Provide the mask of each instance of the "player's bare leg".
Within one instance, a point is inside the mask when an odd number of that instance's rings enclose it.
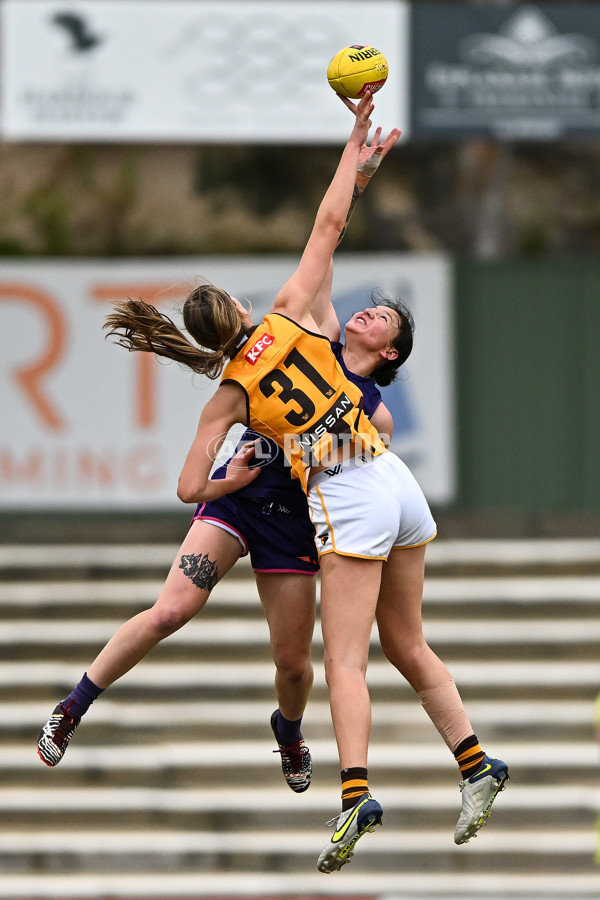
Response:
[[[284,777],[289,787],[297,793],[303,792],[309,787],[312,775],[312,761],[309,749],[304,742],[300,728],[314,676],[311,658],[311,651],[316,612],[315,576],[300,574],[268,574],[256,573],[256,582],[269,627],[271,648],[276,669],[275,686],[278,705],[271,718],[271,725],[278,745]],[[280,739],[282,720],[283,715],[288,737]]]
[[[160,594],[154,605],[135,616],[122,625],[104,647],[90,666],[82,679],[93,693],[87,705],[82,706],[76,690],[57,706],[40,732],[38,739],[38,755],[47,766],[55,766],[62,758],[84,713],[93,699],[142,660],[157,643],[180,628],[202,609],[215,585],[234,564],[241,554],[241,545],[237,538],[221,529],[202,521],[194,521],[176,556]]]
[[[386,656],[418,693],[425,710],[459,764],[463,779],[460,785],[462,793],[462,806],[454,837],[456,844],[467,843],[489,818],[495,797],[504,787],[508,778],[508,767],[504,762],[487,756],[480,746],[466,713],[459,693],[446,666],[428,645],[423,634],[421,610],[424,572],[425,546],[393,550],[383,568],[380,594],[376,615],[382,649]]]

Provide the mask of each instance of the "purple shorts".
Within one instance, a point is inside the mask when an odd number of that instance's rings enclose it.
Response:
[[[237,497],[233,493],[214,501],[198,505],[192,520],[202,520],[222,528],[239,539],[245,557],[249,552],[253,571],[261,573],[293,573],[315,575],[319,568],[313,528],[306,503],[287,503],[285,499],[279,500],[260,497]]]

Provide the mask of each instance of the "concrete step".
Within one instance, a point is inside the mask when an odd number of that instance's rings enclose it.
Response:
[[[460,619],[436,619],[429,616],[424,623],[427,640],[437,646],[460,645],[467,651],[472,647],[523,646],[527,648],[571,644],[574,652],[577,647],[593,646],[596,652],[600,643],[600,617],[591,615],[584,619],[562,618],[559,623],[552,619],[507,620],[501,616],[497,621],[465,616]],[[58,622],[38,618],[32,622],[29,618],[4,622],[0,631],[0,648],[20,647],[23,653],[45,648],[94,648],[104,645],[123,623],[118,619],[87,621],[65,618]],[[231,616],[224,620],[203,620],[201,615],[164,640],[161,644],[177,647],[210,648],[235,647],[241,650],[245,647],[268,647],[269,633],[265,618],[249,621],[245,618]],[[323,642],[320,628],[316,627],[313,640],[316,646],[322,646]],[[374,626],[371,641],[374,646],[379,643],[378,628]]]
[[[600,560],[600,539],[567,539],[462,539],[445,540],[439,537],[427,547],[427,569],[451,566],[499,566],[510,569],[526,566],[549,566],[555,569],[565,565],[597,565]],[[33,563],[38,573],[42,570],[97,568],[142,570],[150,568],[169,568],[180,547],[174,543],[132,543],[125,544],[0,544],[0,569],[7,571],[19,569],[29,573]],[[238,562],[233,571],[250,570],[249,560],[245,558]]]
[[[310,874],[328,835],[328,830],[322,826],[311,830],[290,829],[245,831],[236,829],[199,831],[166,830],[49,832],[40,830],[0,832],[0,864],[3,874],[32,871],[67,872],[152,872],[176,871],[194,864],[200,872],[213,864],[217,856],[222,870],[249,870],[248,857],[268,858],[274,870],[292,865]],[[406,830],[388,829],[385,817],[383,827],[359,843],[353,862],[353,874],[368,865],[381,871],[391,867],[397,871],[417,870],[436,856],[436,866],[462,867],[468,872],[489,870],[490,865],[502,866],[513,854],[518,854],[522,873],[538,864],[541,856],[548,872],[566,863],[591,873],[595,844],[592,830],[579,829],[564,831],[532,829],[502,831],[496,828],[471,841],[468,847],[454,845],[451,830]]]
[[[73,745],[149,744],[165,737],[174,742],[196,741],[206,737],[218,741],[259,741],[270,735],[269,720],[275,704],[273,697],[263,700],[248,699],[245,704],[235,699],[223,699],[219,702],[176,701],[164,702],[146,701],[132,702],[111,700],[112,691],[103,696],[88,713]],[[593,702],[570,700],[468,702],[469,718],[485,747],[494,748],[508,741],[513,743],[530,740],[533,733],[538,741],[575,743],[593,740]],[[373,701],[372,742],[423,743],[438,739],[430,721],[414,694],[410,699],[396,702]],[[0,746],[8,744],[33,745],[40,729],[56,704],[56,698],[51,702],[0,703]],[[318,739],[334,740],[328,701],[324,695],[320,701],[313,693],[304,720],[304,733],[309,744]]]
[[[306,794],[293,795],[285,785],[279,771],[252,780],[253,787],[217,784],[197,771],[192,787],[187,776],[174,786],[166,785],[162,774],[159,787],[150,785],[138,786],[111,777],[105,784],[99,777],[94,786],[63,785],[55,787],[1,787],[0,794],[3,812],[3,829],[23,833],[42,824],[48,834],[70,828],[74,835],[91,831],[103,831],[136,833],[149,830],[225,833],[243,831],[249,834],[278,831],[283,835],[305,831],[317,833],[320,841],[327,830],[323,825],[339,812],[338,774],[334,771],[327,780],[320,774]],[[513,781],[496,800],[490,826],[480,833],[476,843],[490,842],[492,851],[495,834],[535,830],[548,832],[583,831],[593,836],[599,789],[585,784],[525,787]],[[446,832],[448,853],[453,847],[453,834],[460,808],[460,795],[456,781],[450,775],[443,786],[401,786],[381,778],[377,772],[374,793],[384,808],[385,833],[393,834],[410,829],[424,837],[432,830]],[[269,870],[277,851],[265,859],[248,853],[247,866]],[[580,871],[581,865],[572,866],[572,856],[562,855],[557,869]],[[529,854],[528,864],[542,870],[551,864]],[[295,862],[281,857],[280,865],[294,872]],[[399,848],[392,863],[398,866]],[[518,872],[524,867],[518,854]],[[411,866],[410,854],[406,865]],[[523,853],[529,853],[523,844]]]
[[[298,831],[291,827],[288,831],[228,831],[227,835],[214,831],[193,832],[181,830],[108,831],[88,830],[82,831],[35,829],[0,832],[0,858],[14,857],[15,861],[39,854],[58,855],[63,858],[79,855],[89,857],[104,855],[151,857],[173,855],[220,853],[227,855],[237,852],[291,855],[320,852],[328,833],[325,826],[308,831]],[[512,853],[592,857],[596,849],[594,835],[590,830],[581,828],[565,831],[542,829],[503,830],[491,829],[469,843],[468,852],[482,856]],[[447,830],[387,830],[385,826],[375,832],[376,840],[366,842],[369,854],[401,854],[439,852],[465,856],[466,847],[455,845]]]
[[[272,769],[275,763],[272,740],[231,742],[212,740],[175,742],[168,739],[168,729],[151,744],[92,745],[78,746],[77,740],[85,728],[81,725],[57,771],[122,770],[151,773],[163,770],[189,769],[198,770],[223,770],[229,778],[242,767],[244,773],[258,769]],[[543,781],[548,782],[552,770],[570,769],[574,773],[572,778],[582,783],[594,782],[599,773],[597,745],[590,737],[588,742],[505,742],[489,749],[490,753],[507,761],[511,767],[518,768],[524,781],[531,777],[531,770],[538,771],[543,760]],[[433,778],[438,770],[445,778],[449,770],[458,773],[453,758],[441,740],[425,743],[401,742],[385,743],[381,741],[373,742],[369,754],[369,772],[385,769],[394,771],[399,780],[413,779],[425,771]],[[15,773],[41,771],[46,775],[47,769],[36,756],[35,744],[0,745],[0,771]],[[337,766],[338,758],[334,740],[311,740],[310,747],[315,764]]]
[[[505,572],[523,567],[546,566],[557,569],[563,566],[596,566],[600,561],[600,540],[596,538],[546,538],[517,540],[505,539],[448,539],[438,538],[427,547],[427,568],[437,568],[451,566],[501,566]]]
[[[530,660],[516,665],[512,662],[461,661],[446,656],[446,662],[460,688],[471,685],[482,689],[492,687],[499,691],[513,686],[526,687],[528,691],[552,691],[565,687],[574,686],[586,695],[594,696],[600,682],[600,661],[577,661],[561,659],[554,662]],[[159,693],[163,690],[176,688],[187,692],[205,688],[215,689],[232,687],[241,692],[249,692],[256,688],[272,686],[274,669],[272,663],[248,662],[238,666],[234,664],[235,655],[230,661],[210,664],[183,662],[156,663],[145,660],[112,686],[111,692],[134,688],[151,689]],[[82,673],[80,665],[51,660],[40,662],[0,662],[0,688],[16,689],[20,686],[33,686],[55,692],[58,701],[80,680]],[[385,661],[374,661],[369,666],[366,678],[372,687],[390,686],[401,693],[415,696],[395,669]],[[315,665],[315,687],[325,687],[325,681],[321,665]]]
[[[302,795],[293,795],[282,781],[275,786],[269,773],[270,784],[263,780],[254,787],[214,787],[210,786],[166,788],[156,786],[127,788],[95,787],[53,788],[1,787],[0,797],[3,813],[34,811],[67,813],[80,811],[86,813],[137,811],[159,811],[179,814],[202,813],[212,816],[225,813],[264,815],[267,821],[270,814],[277,812],[316,812],[329,818],[336,813],[339,796],[337,783],[326,786],[313,785]],[[577,784],[527,785],[516,783],[513,776],[508,787],[497,800],[494,807],[495,822],[509,812],[520,811],[532,817],[533,813],[570,810],[586,816],[591,824],[600,802],[600,788],[583,782]],[[403,814],[415,811],[449,812],[456,816],[460,807],[460,794],[451,770],[445,784],[432,787],[414,783],[399,787],[381,784],[375,794],[388,813],[395,809]],[[91,772],[95,766],[93,757],[88,767]]]
[[[273,709],[273,703],[250,700],[243,702],[232,700],[217,702],[178,701],[158,702],[151,700],[136,702],[110,700],[112,688],[88,712],[80,733],[89,728],[100,729],[113,725],[123,732],[142,730],[151,732],[187,726],[197,731],[201,729],[223,730],[237,738],[248,739],[252,730],[264,733]],[[469,716],[473,722],[487,726],[498,725],[507,730],[524,727],[536,733],[550,722],[564,740],[563,728],[572,737],[574,729],[585,728],[588,737],[592,736],[593,703],[584,701],[536,700],[505,702],[499,700],[492,703],[476,701],[469,703]],[[433,727],[414,694],[409,701],[387,702],[372,702],[373,728],[409,729],[409,734],[424,725],[429,730]],[[0,736],[14,734],[15,730],[28,729],[38,730],[52,712],[47,703],[26,701],[22,703],[0,703]],[[308,734],[324,728],[332,728],[328,701],[315,701],[311,696],[303,724]]]
[[[426,578],[424,588],[424,603],[438,604],[444,608],[459,604],[464,608],[476,604],[489,602],[517,609],[524,603],[530,617],[539,606],[544,614],[547,607],[569,601],[569,615],[573,615],[573,603],[578,610],[594,609],[600,597],[600,576],[579,576],[501,577],[455,577]],[[83,615],[87,615],[86,605],[120,607],[139,603],[142,609],[154,602],[164,583],[163,579],[110,579],[103,580],[19,581],[0,583],[0,608],[9,612],[14,607],[25,609],[33,607],[44,608],[59,605],[63,611],[76,604]],[[251,578],[226,578],[215,587],[206,610],[212,605],[230,609],[250,607],[262,614],[255,584]],[[492,608],[495,615],[500,615],[500,610]]]
[[[474,874],[459,871],[391,872],[356,871],[353,867],[330,878],[315,870],[295,873],[277,871],[228,873],[213,868],[199,872],[195,869],[164,873],[93,873],[77,875],[62,872],[56,875],[5,875],[0,881],[0,897],[6,900],[65,900],[84,897],[90,900],[110,898],[154,898],[164,900],[187,898],[243,897],[254,900],[261,898],[334,897],[370,898],[383,895],[388,900],[461,900],[465,898],[498,900],[598,900],[598,873],[547,874],[538,872],[527,874],[509,873],[496,866],[491,876],[490,871]]]

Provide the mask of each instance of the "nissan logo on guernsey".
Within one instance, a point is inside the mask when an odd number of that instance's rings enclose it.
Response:
[[[369,464],[373,457],[373,443],[371,434],[358,433],[353,435],[349,433],[334,434],[328,433],[324,435],[313,435],[307,436],[314,439],[307,443],[306,439],[307,435],[288,434],[284,435],[284,451],[287,456],[297,456],[300,449],[305,464],[309,467],[316,466],[332,466],[352,460],[354,465],[361,466]],[[382,439],[388,438],[384,435]]]

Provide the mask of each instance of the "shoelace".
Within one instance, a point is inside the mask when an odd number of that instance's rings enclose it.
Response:
[[[52,736],[52,740],[58,745],[69,739],[74,731],[78,724],[78,721],[64,713],[60,722]]]
[[[302,740],[297,743],[286,747],[280,747],[272,752],[278,753],[287,758],[282,761],[289,764],[290,770],[296,773],[301,773],[305,762],[304,757],[310,752],[304,744]]]

